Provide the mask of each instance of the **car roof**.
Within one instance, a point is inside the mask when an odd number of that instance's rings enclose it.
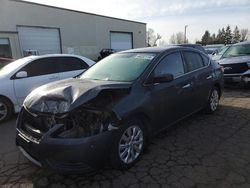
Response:
[[[44,58],[55,57],[74,57],[79,58],[83,60],[85,62],[90,66],[96,63],[97,62],[95,62],[92,60],[83,56],[71,54],[48,54],[44,55],[40,55],[36,56],[32,55],[33,56],[27,56],[32,60]]]
[[[176,46],[172,45],[173,46],[159,47],[152,47],[140,48],[132,49],[120,52],[117,53],[130,53],[128,52],[135,53],[159,53],[163,52],[167,50],[174,49],[178,49],[182,48],[180,46]]]
[[[77,55],[71,54],[47,54],[45,55],[41,55],[35,56],[33,55],[29,56],[30,58],[35,59],[41,58],[52,57],[82,57]]]
[[[193,44],[185,43],[183,44],[176,44],[176,46],[180,46],[189,47],[195,47],[199,46],[202,47],[202,45],[200,44]]]
[[[206,54],[206,53],[196,48],[186,46],[170,45],[169,46],[163,47],[154,47],[140,48],[128,50],[120,52],[117,53],[161,53],[169,50],[180,49],[187,50],[191,50],[202,53]]]
[[[250,44],[250,40],[242,42],[241,42],[231,45],[234,46],[245,44]]]
[[[190,44],[186,43],[184,44],[177,44],[177,46],[188,47],[197,49],[205,53],[206,53],[206,52],[202,45],[200,44]]]

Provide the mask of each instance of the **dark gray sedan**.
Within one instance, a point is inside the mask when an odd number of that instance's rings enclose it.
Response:
[[[146,141],[162,130],[191,115],[203,109],[210,113],[217,110],[223,87],[223,74],[219,65],[213,61],[204,53],[196,49],[175,46],[164,48],[147,48],[130,50],[113,54],[94,65],[79,77],[56,82],[41,87],[33,91],[26,99],[18,118],[16,143],[25,156],[37,165],[51,168],[60,171],[86,171],[94,169],[103,164],[108,159],[115,168],[126,169],[134,165],[139,159],[146,145]]]

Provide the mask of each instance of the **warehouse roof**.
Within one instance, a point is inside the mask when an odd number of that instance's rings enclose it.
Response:
[[[124,21],[135,23],[141,24],[145,24],[147,23],[135,21],[129,20],[118,18],[107,16],[91,13],[75,10],[59,7],[48,5],[32,2],[27,1],[23,0],[10,0],[13,1],[24,3],[35,5],[51,8],[53,8],[61,10],[69,11],[79,13],[91,15],[96,16],[107,18],[119,20]]]

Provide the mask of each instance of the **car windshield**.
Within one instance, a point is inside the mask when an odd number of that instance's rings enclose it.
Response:
[[[155,53],[120,53],[111,55],[97,63],[90,68],[80,76],[81,79],[102,80],[114,81],[129,82],[137,79],[142,73],[150,63],[152,60],[156,55]]]
[[[222,47],[218,49],[218,53],[215,55],[223,55],[225,52],[229,47],[230,46],[225,46],[223,47]]]
[[[243,56],[250,55],[250,44],[247,44],[243,45],[238,45],[232,46],[225,52],[223,56],[224,58],[231,57]]]
[[[23,58],[10,63],[6,65],[0,69],[0,74],[4,74],[4,75],[8,74],[14,70],[19,68],[21,66],[27,61],[31,59],[30,57],[25,57],[27,58]]]

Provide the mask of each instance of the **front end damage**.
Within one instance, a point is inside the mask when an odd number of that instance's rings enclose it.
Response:
[[[112,142],[112,138],[119,126],[119,120],[113,112],[106,109],[102,109],[90,108],[89,106],[93,105],[91,101],[90,103],[83,105],[72,111],[63,114],[59,114],[31,112],[25,108],[22,109],[19,115],[17,123],[17,144],[24,155],[35,164],[59,171],[74,172],[91,171],[101,166],[108,157],[109,150]]]
[[[76,79],[71,79],[52,84],[43,86],[30,94],[24,102],[24,106],[19,114],[17,122],[17,133],[16,142],[20,149],[26,157],[36,164],[51,168],[57,171],[88,171],[99,167],[108,156],[112,143],[112,139],[120,125],[120,119],[113,109],[130,91],[131,84],[125,83],[114,83],[87,81]]]
[[[90,171],[100,166],[103,160],[101,160],[109,157],[104,155],[108,153],[113,134],[117,128],[118,120],[112,112],[96,110],[97,109],[91,109],[84,106],[68,113],[59,115],[42,113],[34,114],[23,108],[19,114],[17,128],[17,144],[26,157],[34,163],[36,164],[54,169],[58,171]]]

